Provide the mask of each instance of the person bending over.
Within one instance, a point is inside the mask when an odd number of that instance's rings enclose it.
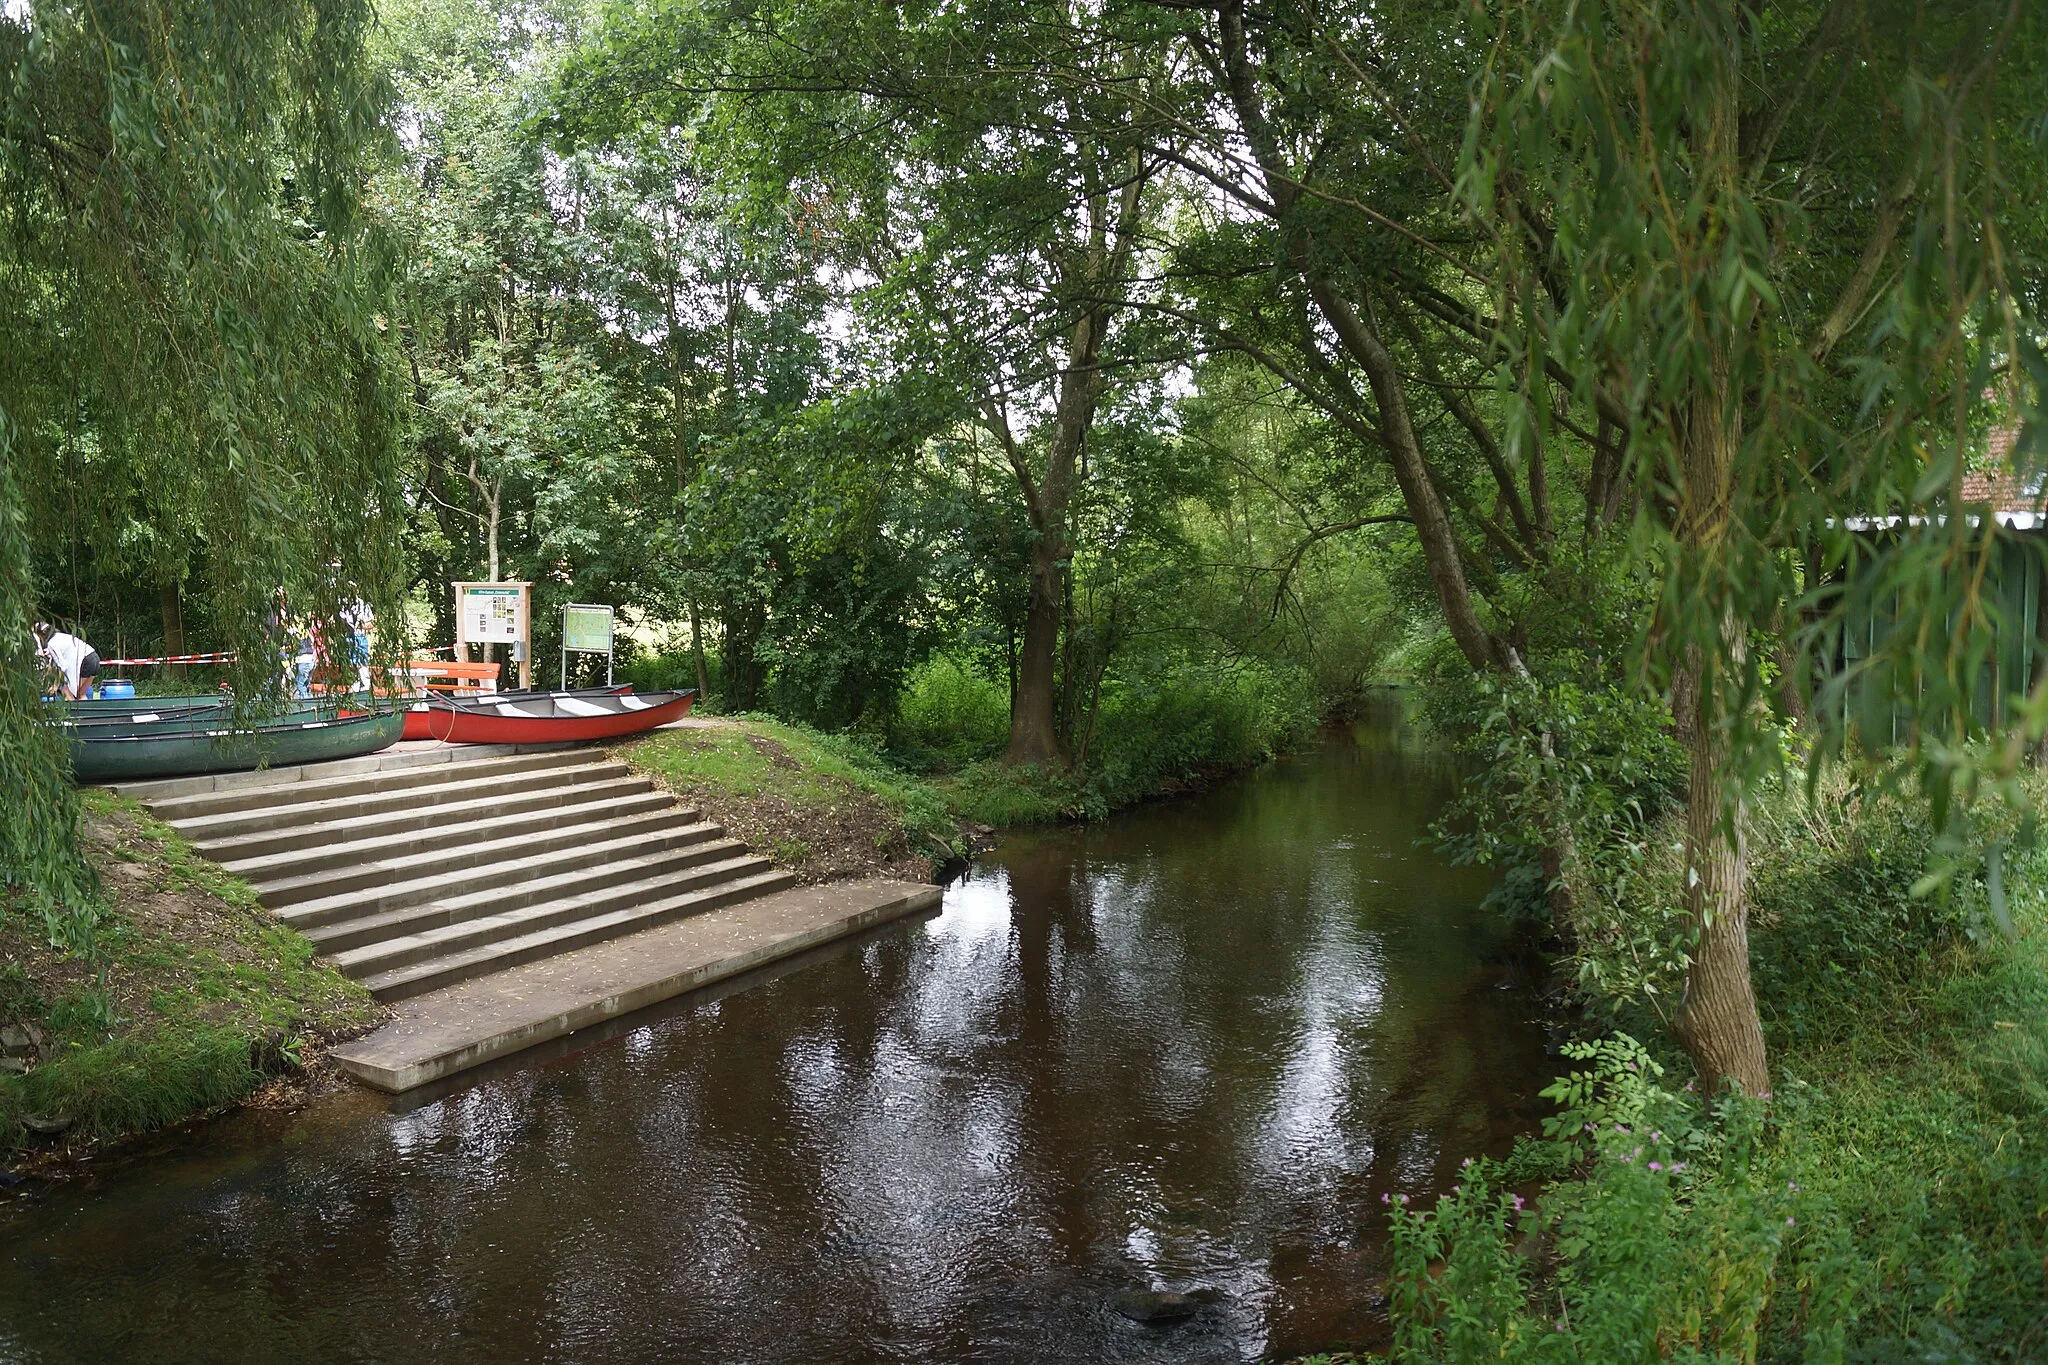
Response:
[[[39,652],[62,676],[61,695],[68,700],[82,700],[89,694],[100,668],[100,658],[95,649],[82,639],[39,621],[33,629]]]

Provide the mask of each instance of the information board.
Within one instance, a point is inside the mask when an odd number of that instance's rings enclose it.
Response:
[[[512,661],[518,668],[521,689],[531,687],[530,641],[531,583],[522,581],[456,582],[452,584],[456,617],[455,651],[458,662],[469,662],[472,647],[482,646],[486,660],[494,646],[509,645]]]
[[[461,616],[461,639],[467,643],[516,643],[522,638],[519,616],[521,588],[514,586],[466,586],[462,589]]]

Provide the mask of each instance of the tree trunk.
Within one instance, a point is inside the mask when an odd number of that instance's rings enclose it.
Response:
[[[1730,679],[1744,667],[1744,625],[1730,610],[1718,621],[1719,640],[1696,640],[1688,645],[1673,679],[1673,714],[1688,761],[1685,831],[1687,920],[1694,947],[1676,1023],[1677,1036],[1693,1059],[1708,1095],[1726,1083],[1753,1095],[1768,1091],[1767,1058],[1750,975],[1746,914],[1744,809],[1729,767]],[[1696,383],[1692,399],[1675,413],[1681,481],[1674,530],[1699,592],[1712,591],[1733,533],[1730,487],[1743,421],[1731,391],[1731,371],[1723,351]]]
[[[1055,662],[1060,625],[1065,569],[1060,546],[1046,536],[1033,545],[1029,575],[1029,600],[1022,648],[1017,669],[1006,763],[1063,767],[1065,760],[1056,723]]]
[[[1694,946],[1675,1028],[1710,1096],[1724,1084],[1753,1095],[1770,1088],[1766,1052],[1751,979],[1747,933],[1745,817],[1739,778],[1731,769],[1731,705],[1740,704],[1735,681],[1745,667],[1745,621],[1724,604],[1708,629],[1697,617],[1674,676],[1673,713],[1688,762],[1685,832],[1687,919]],[[1670,411],[1680,474],[1673,525],[1681,566],[1708,612],[1727,600],[1731,543],[1737,535],[1735,469],[1745,423],[1730,338],[1747,325],[1747,316],[1700,321],[1704,366],[1691,380],[1687,397]],[[1691,138],[1698,172],[1720,202],[1733,202],[1740,172],[1738,66],[1732,44],[1726,50],[1719,95],[1697,111]]]
[[[758,601],[728,605],[722,613],[724,652],[724,702],[728,711],[740,712],[754,710],[760,696],[761,670],[756,658],[756,646],[765,626],[765,608]]]
[[[1068,515],[1075,473],[1098,408],[1101,393],[1100,348],[1109,319],[1106,309],[1084,313],[1072,332],[1067,365],[1061,376],[1044,476],[1034,487],[1019,473],[1037,535],[1031,554],[1028,607],[1005,762],[1012,764],[1065,765],[1066,757],[1059,733],[1056,663],[1064,613],[1068,562]]]
[[[1769,1091],[1766,1051],[1751,981],[1747,930],[1745,813],[1739,800],[1725,805],[1721,769],[1727,758],[1725,737],[1715,718],[1713,689],[1702,685],[1697,662],[1686,669],[1674,690],[1680,740],[1689,758],[1685,820],[1686,909],[1694,946],[1676,1021],[1677,1036],[1697,1066],[1705,1092],[1712,1095],[1724,1082],[1754,1096]]]
[[[492,479],[488,496],[488,582],[500,582],[500,561],[499,538],[501,516],[503,480]]]
[[[699,608],[694,596],[688,600],[688,617],[690,625],[697,687],[697,698],[700,703],[708,703],[710,692],[706,662],[703,644]]]

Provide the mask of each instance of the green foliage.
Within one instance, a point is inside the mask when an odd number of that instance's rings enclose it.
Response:
[[[1607,907],[1632,902],[1636,877],[1653,833],[1678,796],[1684,763],[1664,707],[1613,686],[1595,689],[1568,682],[1501,680],[1461,673],[1425,692],[1430,719],[1469,763],[1471,776],[1437,825],[1443,844],[1457,861],[1501,868],[1511,874],[1503,886],[1521,891],[1519,910],[1545,918],[1549,912],[1540,865],[1543,852],[1557,846],[1559,828],[1568,829],[1575,857],[1559,871],[1583,908],[1579,924],[1558,927],[1582,934],[1601,933],[1597,921]]]
[[[218,649],[237,650],[236,693],[251,705],[277,689],[277,665],[264,620],[280,586],[300,613],[330,622],[358,595],[382,609],[396,601],[403,581],[394,399],[381,315],[390,257],[359,200],[370,162],[385,145],[385,87],[362,58],[372,10],[363,0],[215,3],[211,0],[44,0],[0,15],[0,305],[10,325],[0,356],[0,664],[0,765],[10,799],[0,805],[0,876],[32,888],[58,939],[84,944],[89,887],[78,867],[58,747],[38,729],[24,627],[36,615],[84,621],[98,612],[86,586],[116,575],[176,585],[196,563]]]
[[[47,998],[24,962],[65,960],[29,941],[22,918],[0,916],[0,948],[13,958],[0,972],[0,1022],[37,1020],[50,1037],[47,1052],[27,1074],[0,1076],[0,1151],[28,1142],[24,1119],[69,1119],[71,1136],[99,1140],[163,1126],[241,1099],[268,1075],[295,1067],[303,1038],[355,1032],[375,1020],[378,1010],[362,987],[315,960],[312,943],[263,910],[248,885],[197,856],[183,839],[129,801],[90,791],[86,803],[95,821],[118,821],[122,838],[107,851],[142,868],[149,890],[187,899],[204,934],[187,935],[160,920],[129,914],[116,899],[94,905],[99,925],[90,977]],[[108,890],[132,885],[128,877],[102,879]]]
[[[1109,812],[1255,765],[1308,742],[1321,715],[1308,675],[1298,669],[1252,661],[1229,667],[1198,659],[1166,657],[1104,684],[1094,739],[1083,766],[1071,772],[1011,766],[991,760],[974,763],[940,783],[950,804],[966,819],[998,827],[1080,818],[1098,819]]]
[[[16,1081],[0,1086],[0,1132],[19,1142],[23,1118],[60,1115],[74,1120],[71,1132],[82,1138],[101,1140],[162,1127],[242,1099],[264,1079],[252,1063],[250,1040],[238,1029],[197,1022],[153,1037],[126,1037],[70,1049]]]
[[[1733,1100],[1710,1123],[1689,1097],[1661,1088],[1657,1063],[1632,1039],[1619,1035],[1603,1042],[1568,1046],[1566,1055],[1591,1063],[1544,1092],[1560,1109],[1544,1126],[1550,1144],[1565,1148],[1584,1174],[1552,1187],[1535,1206],[1500,1187],[1501,1167],[1484,1161],[1469,1169],[1466,1181],[1427,1212],[1398,1206],[1392,1214],[1399,1361],[1751,1361],[1777,1285],[1842,1274],[1835,1238],[1800,1229],[1810,1201],[1758,1156],[1763,1119],[1755,1101]],[[1818,1359],[1840,1359],[1847,1306],[1838,1281],[1829,1278],[1794,1311]],[[1539,1285],[1536,1260],[1522,1246],[1547,1243],[1556,1263]]]
[[[1548,1092],[1560,1111],[1506,1163],[1477,1162],[1461,1188],[1432,1209],[1395,1211],[1397,1360],[2025,1360],[2048,1339],[2048,1228],[2040,1201],[2048,1176],[2048,858],[2029,852],[2010,869],[2012,936],[1990,930],[1984,886],[1958,880],[1947,897],[1915,895],[1933,835],[1921,804],[1866,777],[1826,779],[1811,803],[1799,789],[1767,792],[1755,815],[1751,865],[1757,981],[1782,1080],[1766,1106],[1742,1100],[1707,1115],[1688,1091],[1669,1088],[1652,1053],[1623,1034],[1567,1049],[1581,1065]],[[1527,1194],[1532,1178],[1549,1182],[1540,1199]]]
[[[697,682],[694,657],[686,646],[674,646],[651,653],[636,653],[621,663],[615,674],[618,680],[629,684],[637,691],[696,690]],[[706,655],[707,670],[712,676],[714,688],[719,674],[718,661],[715,655]],[[708,699],[700,697],[693,702],[693,714],[708,710]]]
[[[78,803],[69,781],[70,756],[58,732],[43,723],[47,714],[40,697],[39,664],[34,648],[29,545],[15,471],[10,417],[0,399],[0,789],[10,793],[0,813],[0,896],[26,896],[49,941],[78,953],[90,949],[96,924],[96,877],[77,851]]]
[[[1008,738],[1009,704],[1005,683],[976,671],[953,656],[939,656],[915,671],[906,682],[890,733],[890,749],[915,769],[955,771],[998,752]]]

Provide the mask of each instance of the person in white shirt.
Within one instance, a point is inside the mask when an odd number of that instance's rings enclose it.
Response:
[[[89,694],[100,668],[100,656],[87,642],[64,631],[56,630],[47,623],[38,622],[33,629],[39,655],[48,660],[62,676],[61,695],[70,700],[82,700]]]

